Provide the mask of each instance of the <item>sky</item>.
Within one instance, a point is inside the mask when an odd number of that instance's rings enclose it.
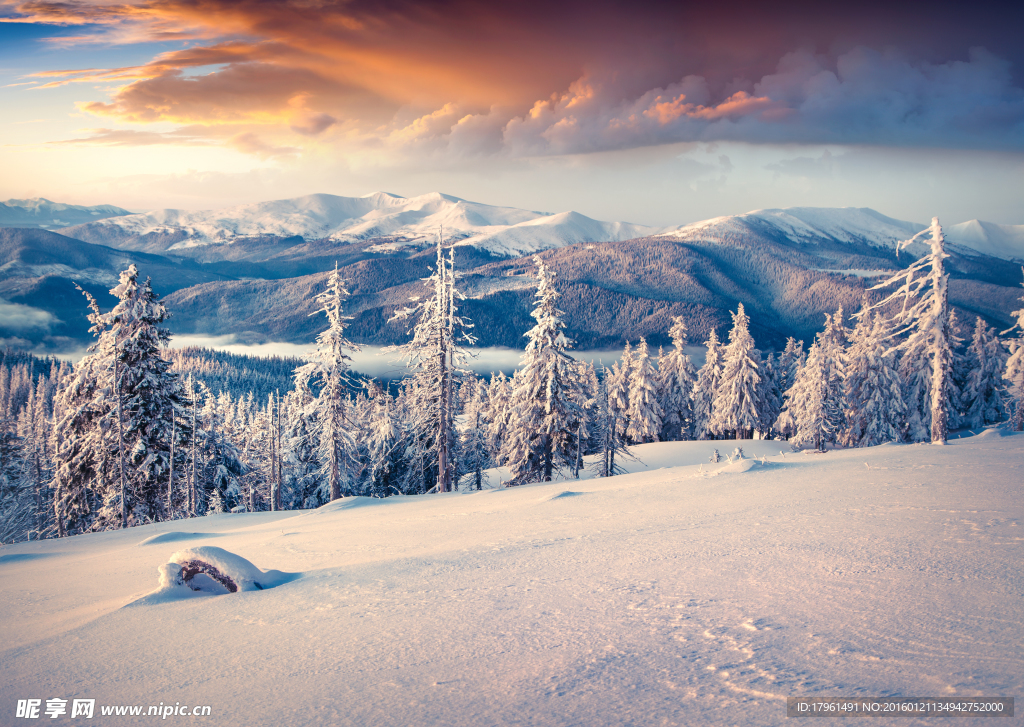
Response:
[[[926,221],[936,214],[951,223],[977,218],[1004,224],[1024,224],[1024,45],[1018,41],[1024,9],[992,4],[892,3],[651,3],[591,1],[497,3],[462,0],[67,0],[0,0],[0,199],[41,197],[76,204],[115,204],[135,211],[166,207],[202,209],[316,193],[358,196],[381,190],[410,197],[436,190],[479,202],[555,212],[571,209],[599,219],[667,226],[762,208],[796,206],[867,206],[898,219]]]

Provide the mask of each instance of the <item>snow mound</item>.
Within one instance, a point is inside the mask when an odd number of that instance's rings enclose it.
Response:
[[[760,466],[760,463],[752,459],[741,459],[723,466],[716,471],[719,473],[740,473],[747,472],[755,468]]]
[[[129,605],[150,605],[205,595],[243,591],[260,591],[275,587],[295,579],[299,575],[273,570],[263,571],[241,556],[221,548],[212,546],[198,546],[177,551],[171,555],[168,562],[158,567],[159,584],[156,590]]]
[[[214,537],[218,537],[220,534],[212,533],[190,533],[178,531],[171,531],[151,536],[139,542],[138,545],[140,546],[187,540],[191,540]]]
[[[547,495],[538,500],[541,502],[546,502],[577,497],[586,493],[565,490],[556,494]]]
[[[374,498],[363,496],[352,496],[338,499],[328,503],[307,514],[312,515],[321,515],[354,508],[377,504],[384,502],[382,498]]]
[[[1005,427],[999,426],[985,428],[983,431],[976,435],[977,437],[994,438],[998,438],[1012,436],[1018,433]]]
[[[277,573],[277,570],[265,573],[243,557],[221,548],[210,546],[199,546],[176,551],[169,559],[169,564],[178,564],[185,570],[189,563],[202,563],[212,567],[233,583],[239,591],[263,590],[269,573]]]

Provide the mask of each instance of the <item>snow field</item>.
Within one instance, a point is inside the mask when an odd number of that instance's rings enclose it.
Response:
[[[10,722],[17,698],[96,698],[99,704],[210,704],[217,725],[783,725],[786,696],[1019,696],[1024,682],[1021,466],[1024,462],[1024,436],[989,431],[945,446],[903,445],[803,454],[771,441],[664,443],[638,446],[632,475],[423,497],[342,499],[315,511],[224,515],[0,548],[0,585],[6,612],[0,627],[0,723]],[[164,602],[139,602],[158,586],[158,569],[183,551],[215,548],[244,559],[260,571],[275,569],[298,576],[269,589]],[[739,443],[749,458],[729,465],[724,459]],[[724,460],[714,466],[706,460],[716,446]],[[911,725],[925,721],[902,718],[892,724]]]

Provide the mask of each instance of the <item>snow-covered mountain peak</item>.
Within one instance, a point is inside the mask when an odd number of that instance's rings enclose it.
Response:
[[[0,202],[0,227],[24,227],[50,229],[94,221],[115,216],[123,216],[132,214],[127,210],[110,205],[83,206],[56,202],[40,197],[25,199],[10,199],[5,202]]]
[[[1024,225],[1001,225],[975,219],[951,226],[945,229],[947,239],[985,254],[1009,260],[1024,261]]]
[[[833,240],[847,243],[864,242],[878,246],[887,246],[913,235],[927,226],[893,219],[868,208],[844,207],[840,208],[793,207],[781,209],[761,209],[739,215],[717,217],[666,231],[665,235],[684,239],[698,237],[715,237],[759,230],[767,227],[791,240],[806,242]]]
[[[477,203],[437,192],[406,198],[383,191],[360,197],[346,197],[322,194],[234,206],[218,210],[188,211],[164,209],[69,228],[64,231],[71,236],[124,248],[156,252],[173,251],[185,254],[191,248],[233,243],[238,240],[265,236],[284,237],[300,236],[308,240],[327,239],[344,243],[383,238],[381,252],[398,246],[428,244],[439,233],[461,245],[473,245],[499,255],[521,255],[574,243],[620,240],[652,234],[659,229],[625,223],[597,221],[575,212],[553,214]]]

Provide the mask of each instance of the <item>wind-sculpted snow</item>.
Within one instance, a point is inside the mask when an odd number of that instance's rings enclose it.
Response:
[[[208,533],[204,533],[171,531],[148,537],[139,543],[140,546],[161,544],[165,543],[216,537],[216,534]]]
[[[706,441],[640,445],[633,475],[429,496],[389,498],[355,507],[213,516],[51,541],[36,541],[0,548],[5,611],[0,633],[0,721],[12,721],[18,698],[96,698],[99,704],[209,704],[216,725],[350,725],[475,727],[479,725],[786,725],[786,696],[1015,696],[1024,692],[1024,510],[1018,485],[1024,464],[1024,435],[992,430],[947,445],[895,445],[812,454],[793,452],[782,442],[743,441],[745,473],[707,461],[716,447],[725,459],[738,442]],[[176,587],[186,597],[143,600],[169,553],[157,546],[133,547],[146,537],[185,530],[217,535],[224,550],[260,567],[303,574],[272,589],[211,595]],[[211,557],[199,540],[187,553]],[[16,561],[5,556],[30,554],[50,556]],[[881,718],[878,727],[912,723]]]

